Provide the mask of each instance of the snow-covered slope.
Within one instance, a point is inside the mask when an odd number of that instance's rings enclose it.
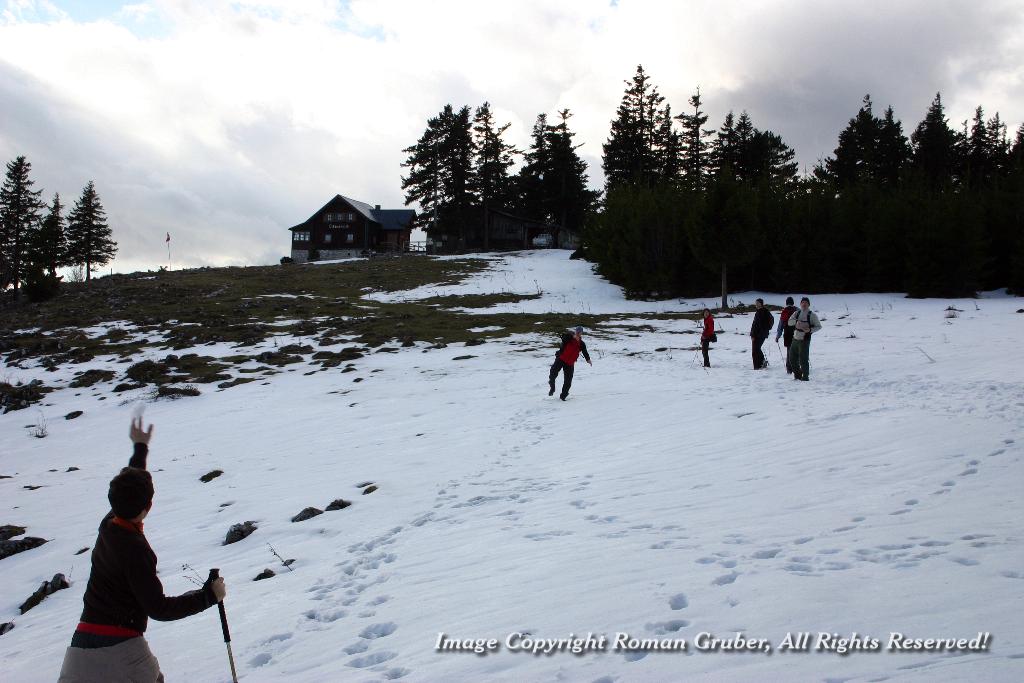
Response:
[[[306,376],[304,364],[260,383],[147,406],[146,419],[157,425],[150,460],[158,492],[146,528],[168,593],[193,588],[181,566],[222,568],[239,675],[245,681],[822,681],[1016,681],[1024,678],[1024,543],[1019,526],[1024,514],[1024,385],[1018,350],[1024,329],[1023,301],[1007,297],[952,301],[863,294],[812,297],[825,327],[812,343],[810,383],[790,381],[771,340],[767,371],[751,370],[747,315],[721,319],[710,372],[694,362],[694,323],[681,319],[617,321],[587,333],[594,366],[579,365],[569,401],[547,397],[546,378],[556,340],[536,335],[424,352],[424,346],[359,359],[357,372],[328,371]],[[1,561],[0,619],[17,625],[0,638],[0,680],[54,681],[79,612],[89,568],[88,553],[105,506],[106,481],[129,459],[128,424],[133,407],[98,391],[64,389],[47,396],[47,438],[32,439],[26,426],[40,418],[35,408],[0,416],[1,524],[21,524],[50,543]],[[496,258],[496,269],[446,293],[543,292],[542,298],[510,305],[513,312],[637,313],[692,309],[694,302],[634,303],[561,251]],[[216,610],[186,620],[151,624],[147,636],[169,681],[229,681]],[[500,649],[485,656],[435,650],[441,632],[453,638],[504,639],[515,632],[546,638],[624,633],[640,638],[686,639],[686,651],[558,653],[539,655]],[[695,649],[701,632],[727,639],[739,632],[780,645],[787,632],[875,637],[882,651],[741,653]],[[967,638],[990,632],[988,652],[886,652],[893,630],[915,638]],[[74,583],[22,617],[16,608],[41,582],[60,570]],[[354,504],[296,524],[288,520],[308,505],[322,508],[339,497]],[[256,520],[260,529],[237,545],[221,546],[229,525]],[[0,368],[12,380],[30,380],[36,371]],[[251,581],[266,566],[278,573],[268,581]],[[214,468],[225,473],[207,484],[198,478]],[[267,545],[296,563],[282,567]],[[357,485],[368,482],[379,488],[366,496]],[[101,358],[81,367],[110,367]]]

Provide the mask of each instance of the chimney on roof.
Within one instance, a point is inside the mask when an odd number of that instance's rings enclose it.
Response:
[[[375,205],[375,209],[376,211],[380,211],[381,209],[381,205]]]

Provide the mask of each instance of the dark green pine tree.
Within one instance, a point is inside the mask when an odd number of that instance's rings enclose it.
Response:
[[[468,229],[475,221],[471,209],[475,201],[472,189],[473,175],[473,147],[471,113],[469,106],[464,106],[457,112],[448,111],[442,114],[442,123],[445,133],[440,147],[442,164],[441,178],[443,191],[447,204],[444,213],[444,220],[459,237],[459,251],[466,247]]]
[[[711,166],[713,175],[717,175],[727,169],[730,173],[735,174],[738,164],[739,142],[738,135],[736,130],[734,113],[730,110],[711,144]]]
[[[791,188],[797,177],[797,166],[794,150],[787,145],[778,134],[770,131],[756,130],[745,154],[750,177],[743,179],[759,183],[765,183],[772,189],[785,191]]]
[[[108,264],[117,253],[117,243],[112,240],[112,230],[106,222],[106,215],[92,181],[89,181],[68,217],[67,239],[68,245],[67,260],[70,265],[84,265],[86,281],[91,280],[91,269]]]
[[[559,123],[548,127],[546,133],[550,164],[544,175],[550,200],[548,213],[562,228],[574,233],[579,234],[587,219],[595,209],[599,193],[588,188],[587,164],[576,151],[583,145],[574,144],[573,139],[576,134],[569,129],[568,122],[572,115],[569,109],[558,111]]]
[[[416,144],[403,150],[409,155],[403,165],[411,171],[402,178],[402,187],[406,195],[406,203],[420,202],[420,214],[426,216],[427,233],[438,239],[449,235],[458,236],[457,250],[465,248],[467,228],[473,221],[472,208],[474,201],[472,189],[473,171],[473,144],[471,114],[468,106],[462,107],[457,113],[449,103],[437,116],[428,120],[427,129]]]
[[[730,268],[741,267],[750,263],[763,249],[764,241],[757,210],[757,196],[747,182],[738,180],[726,173],[715,177],[708,187],[703,200],[703,206],[692,226],[690,238],[691,248],[698,261],[708,269],[721,274],[722,309],[728,308],[728,272]],[[798,248],[794,253],[801,253]]]
[[[658,138],[658,113],[664,99],[650,82],[650,78],[644,71],[642,66],[638,66],[632,81],[626,81],[627,86],[611,126],[610,136],[603,146],[603,167],[607,189],[619,184],[637,183],[650,187],[659,182],[657,142]]]
[[[734,171],[736,179],[748,180],[756,175],[756,164],[751,154],[753,140],[757,131],[748,113],[744,110],[736,122],[735,131],[735,137],[736,145]]]
[[[46,215],[39,225],[38,230],[34,231],[29,248],[29,261],[34,265],[43,269],[52,277],[56,277],[58,268],[68,265],[68,248],[65,219],[59,193],[55,193],[53,200]]]
[[[683,140],[681,134],[675,129],[671,106],[666,103],[664,108],[658,112],[656,155],[658,160],[657,167],[657,173],[659,181],[669,186],[676,186],[682,178],[683,166]]]
[[[913,151],[912,168],[933,191],[953,186],[957,182],[959,134],[948,126],[940,93],[936,95],[925,117],[911,136]]]
[[[964,142],[964,178],[969,188],[977,188],[988,187],[991,183],[996,167],[995,141],[991,137],[989,128],[984,116],[983,108],[979,105],[976,109],[972,124]]]
[[[1018,171],[1024,171],[1024,123],[1017,129],[1014,141],[1009,150],[1009,159],[1008,164],[1011,172]]]
[[[896,187],[903,172],[911,160],[912,150],[909,141],[903,132],[902,123],[895,117],[893,109],[890,105],[878,123],[878,136],[874,156],[874,168],[872,173],[876,182],[881,186],[892,188]]]
[[[547,115],[542,113],[538,115],[531,133],[531,145],[524,155],[524,162],[515,180],[517,205],[519,212],[526,217],[543,221],[550,221],[550,205],[545,178],[551,166],[551,155],[547,119]]]
[[[989,138],[992,146],[992,161],[994,170],[1000,177],[1008,174],[1010,170],[1010,155],[1011,145],[1008,136],[1008,127],[1002,120],[1000,114],[998,112],[987,122]]]
[[[877,182],[873,172],[876,166],[875,157],[880,134],[879,120],[873,115],[871,96],[865,94],[861,107],[855,116],[849,120],[846,128],[840,133],[837,147],[834,151],[834,158],[825,159],[825,168],[840,190],[863,182]]]
[[[688,99],[688,103],[693,109],[693,113],[685,113],[675,117],[681,121],[683,147],[682,152],[683,182],[688,189],[695,192],[701,192],[705,188],[711,165],[712,159],[710,151],[711,145],[706,139],[715,132],[703,128],[709,118],[701,109],[702,103],[699,88],[697,92]]]
[[[15,297],[18,298],[20,282],[26,277],[27,253],[33,234],[38,228],[40,212],[44,205],[40,198],[41,190],[32,190],[33,182],[30,178],[31,165],[24,156],[20,156],[7,164],[5,178],[0,191],[0,292],[13,284]]]
[[[422,224],[430,231],[436,224],[439,211],[444,203],[441,182],[441,162],[440,147],[443,136],[440,115],[428,119],[426,130],[416,144],[401,150],[409,156],[401,166],[409,169],[409,174],[401,178],[401,186],[405,194],[405,204],[418,203],[420,208],[419,215]],[[449,104],[445,109],[451,109]]]
[[[502,137],[511,124],[496,126],[489,102],[485,102],[476,110],[473,122],[473,175],[471,181],[471,190],[483,208],[483,245],[485,250],[489,248],[489,212],[494,209],[507,208],[511,201],[513,193],[512,180],[509,170],[514,165],[514,155],[521,153],[514,146],[506,142]]]

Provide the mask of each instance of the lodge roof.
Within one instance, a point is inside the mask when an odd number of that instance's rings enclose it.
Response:
[[[336,200],[341,199],[370,221],[380,224],[383,230],[403,230],[407,228],[415,216],[415,211],[410,209],[378,209],[366,203],[341,195],[337,194],[313,214],[303,222],[288,229],[293,230],[303,228]]]

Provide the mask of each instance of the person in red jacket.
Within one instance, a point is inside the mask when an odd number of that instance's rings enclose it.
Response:
[[[591,359],[588,353],[586,345],[582,338],[583,328],[578,326],[574,331],[565,333],[562,337],[560,346],[555,355],[555,360],[550,370],[549,377],[549,396],[554,395],[556,379],[560,371],[563,372],[563,383],[559,399],[566,401],[572,382],[574,371],[574,366],[581,353],[588,364],[592,365]]]
[[[58,683],[138,682],[143,683],[162,683],[164,676],[144,637],[149,618],[164,621],[178,620],[203,611],[224,599],[226,593],[223,578],[208,580],[200,590],[190,591],[175,597],[166,596],[157,573],[157,558],[143,534],[143,521],[151,509],[154,490],[151,474],[145,468],[152,428],[143,431],[141,417],[132,421],[130,436],[135,448],[129,463],[110,483],[108,494],[111,510],[102,520],[92,555],[92,567],[85,593],[82,616],[65,656]]]
[[[794,304],[794,300],[792,296],[786,297],[786,305],[780,313],[779,324],[776,333],[775,340],[777,344],[781,336],[786,350],[786,369],[788,375],[793,372],[789,355],[789,350],[792,344],[794,332],[794,328],[788,326],[789,317],[799,310]]]
[[[716,340],[715,327],[715,322],[709,308],[703,308],[703,330],[701,336],[701,350],[703,355],[704,367],[710,367],[709,354],[708,356],[710,342]]]

